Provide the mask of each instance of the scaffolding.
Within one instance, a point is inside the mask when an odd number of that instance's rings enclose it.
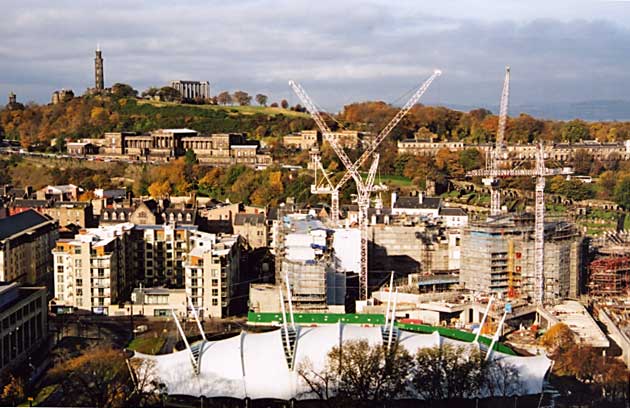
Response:
[[[595,260],[589,266],[589,295],[597,297],[603,297],[626,296],[630,294],[630,256],[612,256]]]

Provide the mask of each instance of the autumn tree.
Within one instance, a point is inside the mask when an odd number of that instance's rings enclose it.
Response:
[[[227,105],[232,103],[232,95],[227,91],[223,91],[217,95],[217,102],[222,105]]]
[[[19,377],[12,375],[9,375],[7,383],[2,388],[0,394],[0,404],[10,406],[17,406],[25,397],[25,392],[24,381]]]
[[[243,106],[250,105],[252,97],[246,92],[240,90],[233,93],[233,100],[235,100],[239,105]]]
[[[268,97],[266,95],[262,94],[257,94],[255,97],[256,102],[260,105],[262,106],[266,106],[267,104]]]
[[[172,192],[170,183],[166,180],[162,182],[157,181],[152,183],[148,188],[148,192],[151,196],[151,197],[159,199],[168,197]]]
[[[61,391],[60,396],[62,405],[73,406],[115,407],[142,406],[155,404],[156,392],[158,384],[152,383],[149,377],[136,369],[135,380],[142,387],[136,388],[123,351],[102,347],[96,347],[81,355],[61,363],[51,370],[51,377],[60,384]]]
[[[474,148],[463,149],[459,154],[459,162],[465,171],[468,171],[481,168],[483,164],[483,157],[481,153],[478,149]]]
[[[563,323],[557,323],[549,328],[540,340],[540,344],[546,348],[549,351],[550,355],[556,355],[565,351],[572,347],[575,343],[575,338],[573,333],[567,325]]]

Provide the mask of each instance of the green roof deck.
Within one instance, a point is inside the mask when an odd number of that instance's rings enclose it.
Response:
[[[303,325],[311,325],[334,324],[340,322],[346,324],[373,325],[382,325],[386,322],[384,315],[378,314],[345,314],[323,313],[294,313],[295,323]],[[399,329],[409,331],[421,333],[430,334],[436,331],[443,337],[447,338],[472,343],[476,334],[451,328],[411,323],[404,323],[396,322],[395,324]],[[283,320],[282,313],[264,313],[248,312],[248,320],[249,324],[268,325],[281,324]],[[512,349],[502,343],[498,343],[494,345],[494,350],[510,355],[517,355]],[[491,339],[480,335],[479,342],[487,346],[491,345]]]

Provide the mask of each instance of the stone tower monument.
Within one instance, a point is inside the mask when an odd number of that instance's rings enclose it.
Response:
[[[104,90],[104,75],[103,62],[102,53],[98,45],[96,50],[95,65],[95,88],[96,92]]]
[[[16,95],[12,92],[10,92],[8,98],[10,106],[12,104],[16,104],[17,100]]]

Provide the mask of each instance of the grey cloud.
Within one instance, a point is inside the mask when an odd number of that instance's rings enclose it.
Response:
[[[129,1],[76,2],[75,1],[9,1],[8,11],[0,16],[0,96],[15,88],[22,100],[48,101],[51,90],[64,87],[83,92],[92,82],[93,48],[100,42],[105,58],[106,83],[126,82],[141,90],[177,78],[209,80],[214,91],[244,89],[252,93],[265,92],[274,100],[285,98],[297,103],[287,85],[288,78],[302,81],[314,98],[327,109],[336,110],[345,103],[366,99],[396,100],[414,85],[422,82],[435,67],[443,68],[444,75],[427,94],[426,103],[497,104],[505,63],[513,67],[513,101],[519,105],[539,102],[626,98],[628,86],[630,30],[605,20],[535,18],[519,20],[485,19],[457,12],[445,13],[433,7],[427,11],[406,1],[399,9],[386,2],[292,1],[205,2]]]

